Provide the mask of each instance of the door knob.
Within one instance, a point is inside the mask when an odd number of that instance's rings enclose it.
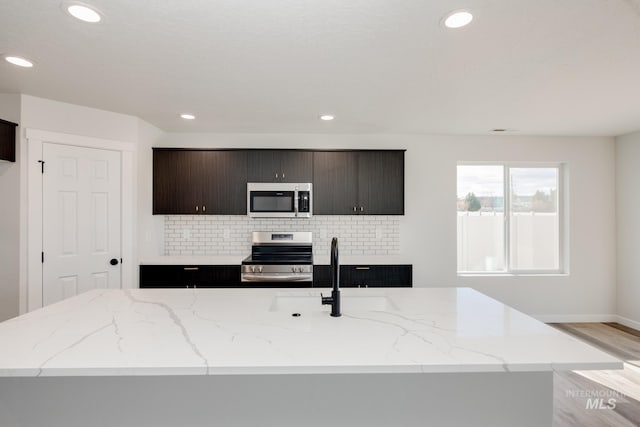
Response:
[[[119,261],[117,260],[119,259],[113,258],[110,260],[110,264],[113,266],[118,265]]]

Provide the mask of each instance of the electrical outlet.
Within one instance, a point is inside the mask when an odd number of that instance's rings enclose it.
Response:
[[[375,239],[377,240],[381,240],[383,237],[383,232],[382,228],[378,227],[376,227],[375,234]]]

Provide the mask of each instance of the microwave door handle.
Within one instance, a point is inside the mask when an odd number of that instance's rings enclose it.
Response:
[[[298,216],[299,206],[299,193],[297,189],[294,192],[294,213],[296,217]]]

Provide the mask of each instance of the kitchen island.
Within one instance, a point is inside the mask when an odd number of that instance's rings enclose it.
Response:
[[[622,362],[470,288],[414,288],[410,289],[343,289],[342,318],[329,317],[329,307],[320,305],[319,291],[264,289],[184,289],[94,290],[0,324],[0,426],[325,426],[537,426],[551,426],[553,370],[619,369]]]

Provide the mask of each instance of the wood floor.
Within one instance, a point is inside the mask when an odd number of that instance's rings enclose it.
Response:
[[[550,325],[558,329],[605,351],[624,361],[624,370],[600,371],[583,371],[563,372],[554,374],[554,427],[640,427],[640,332],[614,323],[564,323]]]

